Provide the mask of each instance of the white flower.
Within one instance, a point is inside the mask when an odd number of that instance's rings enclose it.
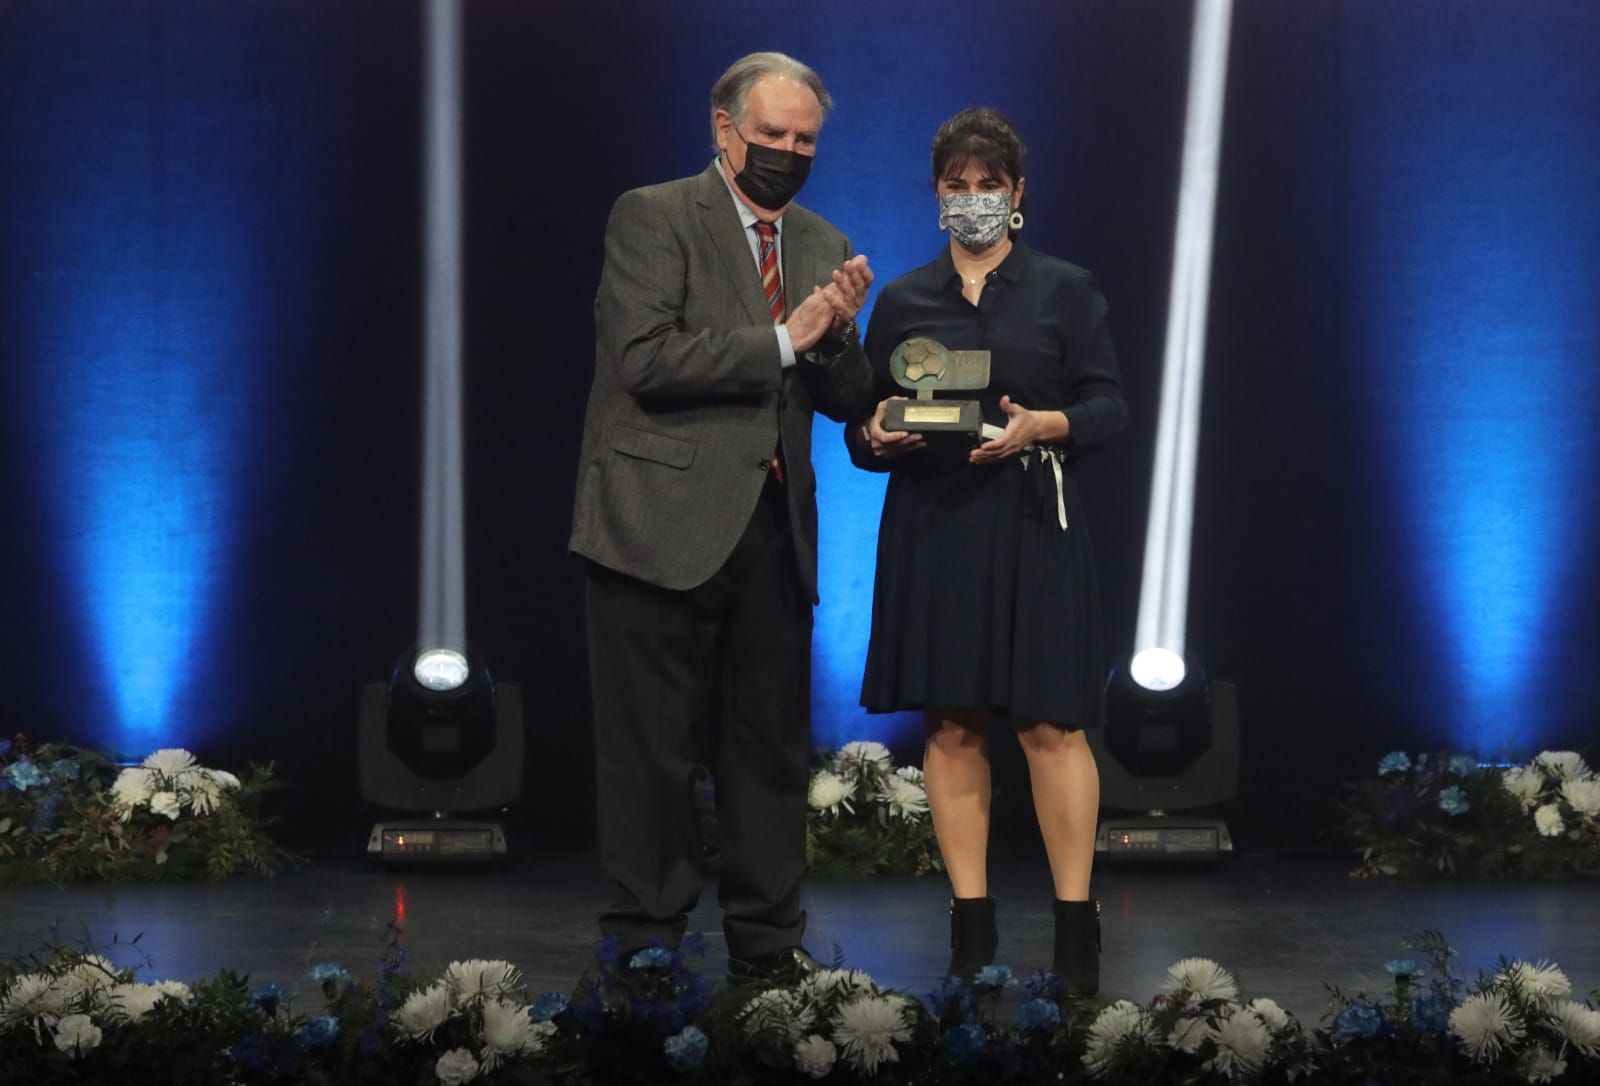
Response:
[[[815,1017],[814,1010],[797,990],[771,989],[754,996],[737,1014],[748,1036],[765,1033],[773,1034],[785,1045],[792,1043],[811,1030]]]
[[[238,790],[241,786],[240,779],[233,774],[222,770],[208,769],[201,771],[221,788],[225,790]]]
[[[1203,1017],[1197,1015],[1191,1016],[1187,1015],[1179,1018],[1172,1028],[1167,1039],[1168,1046],[1182,1052],[1193,1054],[1208,1040],[1215,1036],[1212,1027]]]
[[[464,1002],[480,998],[493,998],[512,994],[520,981],[520,975],[514,966],[502,960],[471,959],[463,961],[452,962],[446,969],[444,981],[459,1000]]]
[[[194,756],[184,749],[169,748],[153,752],[143,760],[143,767],[170,778],[178,776],[198,767]]]
[[[99,1046],[103,1036],[101,1028],[93,1023],[90,1017],[84,1014],[71,1014],[62,1018],[55,1026],[55,1046],[61,1051],[75,1058]]]
[[[1555,803],[1541,805],[1534,813],[1535,823],[1539,833],[1548,837],[1556,837],[1562,835],[1565,829],[1559,808]]]
[[[814,1079],[824,1078],[830,1073],[837,1059],[837,1048],[832,1042],[819,1035],[812,1035],[801,1040],[795,1045],[794,1058],[796,1069]]]
[[[1534,759],[1534,763],[1553,779],[1564,781],[1584,779],[1591,775],[1589,769],[1580,755],[1572,751],[1544,751]]]
[[[435,1030],[447,1020],[453,1012],[451,991],[444,981],[439,981],[429,988],[411,994],[393,1014],[393,1023],[399,1031],[414,1040],[429,1040]]]
[[[1519,1066],[1529,1083],[1546,1083],[1563,1074],[1566,1069],[1566,1062],[1558,1058],[1545,1049],[1538,1048],[1524,1054]]]
[[[1448,1022],[1451,1032],[1460,1039],[1474,1060],[1488,1062],[1497,1055],[1503,1045],[1522,1036],[1523,1030],[1505,996],[1497,991],[1471,995],[1452,1011]]]
[[[1600,1011],[1592,1010],[1582,1003],[1569,1001],[1553,1010],[1554,1025],[1568,1044],[1586,1056],[1593,1057],[1600,1056]]]
[[[876,994],[877,988],[870,975],[859,970],[828,969],[811,974],[801,984],[801,993],[809,1000],[824,1001],[836,995],[851,995],[863,993]]]
[[[853,808],[849,801],[854,793],[854,784],[827,770],[821,770],[812,776],[808,791],[808,803],[813,809],[824,810],[837,814],[840,807],[853,812]]]
[[[168,998],[168,994],[153,984],[137,983],[123,983],[113,987],[109,994],[109,1005],[112,1012],[120,1015],[130,1022],[136,1022],[150,1012],[160,1000]]]
[[[864,768],[870,766],[887,771],[891,763],[891,754],[884,744],[873,741],[854,741],[840,748],[838,756],[841,763],[853,763]]]
[[[892,814],[904,819],[914,819],[927,814],[929,809],[926,792],[922,785],[900,777],[896,776],[887,780],[883,796]]]
[[[1103,1009],[1089,1028],[1086,1050],[1083,1059],[1086,1068],[1097,1075],[1105,1072],[1113,1060],[1119,1045],[1133,1037],[1142,1042],[1149,1040],[1150,1024],[1144,1010],[1130,1001],[1121,1000]]]
[[[152,795],[149,802],[152,813],[167,817],[172,820],[176,820],[181,810],[181,804],[176,793],[169,791],[160,791]]]
[[[192,997],[192,992],[189,986],[183,982],[171,980],[156,981],[154,986],[165,995],[181,1002],[188,1002]]]
[[[0,1000],[0,1030],[26,1022],[33,1022],[37,1036],[39,1023],[52,1024],[66,1012],[65,995],[53,976],[43,973],[22,974],[13,979]]]
[[[1254,1013],[1268,1028],[1274,1031],[1282,1029],[1288,1025],[1289,1021],[1287,1013],[1271,998],[1261,997],[1251,1001],[1248,1005],[1248,1009]]]
[[[120,982],[120,978],[111,962],[99,955],[85,955],[68,970],[57,978],[56,984],[66,1004],[75,1009],[102,1008],[112,988]]]
[[[441,1055],[435,1066],[435,1073],[439,1081],[446,1086],[458,1086],[475,1078],[479,1072],[480,1066],[477,1060],[470,1051],[464,1048],[457,1048]]]
[[[1561,794],[1574,811],[1590,817],[1600,815],[1600,780],[1594,779],[1568,780],[1561,784]]]
[[[127,821],[131,814],[132,808],[148,803],[154,787],[154,775],[151,770],[140,767],[130,767],[122,770],[114,782],[111,789],[112,796],[122,808],[121,821]]]
[[[182,793],[182,802],[196,814],[203,815],[212,813],[220,802],[221,786],[211,776],[204,774],[194,776],[187,784]]]
[[[1236,1073],[1243,1075],[1250,1073],[1262,1063],[1271,1044],[1271,1037],[1263,1020],[1250,1010],[1241,1008],[1217,1024],[1212,1033],[1217,1045],[1216,1055],[1205,1064],[1207,1068],[1221,1072],[1226,1077],[1232,1079]]]
[[[893,1044],[909,1040],[912,1032],[907,1024],[903,1000],[896,996],[862,995],[843,1004],[836,1011],[833,1038],[849,1064],[857,1070],[870,1074],[875,1073],[881,1064],[898,1061],[898,1053]]]
[[[1572,993],[1572,985],[1562,970],[1548,961],[1541,960],[1535,965],[1520,961],[1512,963],[1505,972],[1506,977],[1514,977],[1519,983],[1522,990],[1534,1001],[1546,1004],[1568,1000]]]
[[[924,772],[921,768],[913,766],[903,766],[895,769],[895,776],[912,782],[921,785],[925,784],[925,777]]]
[[[1166,980],[1163,985],[1163,992],[1186,1000],[1192,997],[1194,1001],[1231,1000],[1237,996],[1237,987],[1233,977],[1212,959],[1195,957],[1181,960],[1168,968]]]
[[[541,1047],[545,1041],[528,1015],[529,1007],[498,999],[491,999],[483,1005],[483,1035],[484,1050],[481,1067],[486,1072],[493,1070],[505,1056],[534,1051],[537,1045]]]
[[[1525,809],[1530,809],[1536,805],[1538,794],[1544,786],[1543,776],[1536,769],[1524,767],[1512,767],[1503,771],[1501,779],[1503,788],[1520,802]]]

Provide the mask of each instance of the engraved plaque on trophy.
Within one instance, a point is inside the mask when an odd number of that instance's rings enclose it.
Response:
[[[885,410],[883,429],[887,431],[910,431],[930,437],[943,434],[958,435],[975,444],[979,442],[983,425],[981,406],[977,400],[934,399],[934,390],[965,391],[988,387],[990,372],[990,351],[952,351],[930,338],[912,338],[896,347],[890,359],[890,372],[898,385],[916,391],[916,399],[891,400]]]

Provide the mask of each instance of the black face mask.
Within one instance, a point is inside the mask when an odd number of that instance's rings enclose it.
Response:
[[[812,156],[777,149],[758,144],[750,144],[734,126],[733,131],[746,145],[746,165],[733,179],[743,193],[756,205],[770,211],[780,210],[792,201],[807,179],[812,162]]]

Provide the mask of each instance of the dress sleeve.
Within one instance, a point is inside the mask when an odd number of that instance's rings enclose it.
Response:
[[[1080,449],[1103,443],[1121,431],[1127,422],[1128,412],[1116,357],[1107,326],[1107,303],[1093,275],[1084,272],[1072,290],[1073,334],[1063,378],[1070,444]]]

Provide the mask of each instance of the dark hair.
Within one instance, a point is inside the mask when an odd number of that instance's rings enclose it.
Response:
[[[1012,122],[997,110],[990,108],[967,108],[942,123],[935,135],[931,149],[932,179],[936,186],[942,178],[963,172],[974,161],[983,167],[988,175],[1009,178],[1013,183],[1024,177],[1026,149]]]

